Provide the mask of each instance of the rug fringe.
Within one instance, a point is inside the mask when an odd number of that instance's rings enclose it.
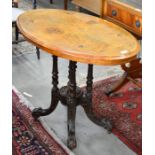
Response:
[[[67,153],[70,155],[75,155],[72,151],[68,149],[66,145],[62,142],[60,138],[58,138],[58,137],[47,124],[43,118],[43,117],[41,118],[40,116],[39,120],[47,132],[56,140],[59,145],[63,147],[63,148],[66,152]],[[20,104],[21,103],[23,104],[24,102],[24,105],[28,107],[31,111],[35,108],[22,94],[22,93],[17,90],[15,86],[12,86],[12,90],[16,93],[20,100]]]

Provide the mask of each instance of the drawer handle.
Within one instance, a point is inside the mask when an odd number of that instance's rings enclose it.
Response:
[[[116,10],[112,10],[112,16],[116,16],[117,15],[117,11]]]
[[[140,21],[138,20],[137,19],[135,23],[137,28],[139,28],[141,25]]]

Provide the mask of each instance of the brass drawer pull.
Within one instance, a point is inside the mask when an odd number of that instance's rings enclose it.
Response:
[[[138,20],[137,19],[135,23],[137,28],[139,28],[141,25],[140,21]]]
[[[112,10],[112,16],[117,16],[117,11],[116,10]]]

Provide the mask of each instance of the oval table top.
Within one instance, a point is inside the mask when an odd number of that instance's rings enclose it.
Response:
[[[134,36],[127,31],[120,27],[112,23],[107,21],[100,18],[85,14],[71,11],[60,10],[56,9],[38,9],[34,10],[28,11],[19,16],[17,23],[20,31],[28,41],[29,41],[47,52],[59,57],[68,59],[74,61],[90,64],[103,65],[113,65],[125,63],[130,61],[135,58],[140,49],[140,45]]]

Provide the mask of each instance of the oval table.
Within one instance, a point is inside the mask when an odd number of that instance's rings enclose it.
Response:
[[[47,115],[54,111],[59,101],[67,106],[68,120],[67,124],[68,126],[68,147],[71,149],[76,148],[75,128],[76,105],[82,105],[89,119],[95,123],[103,127],[109,131],[113,130],[112,129],[112,122],[106,118],[98,119],[93,112],[92,105],[92,96],[93,74],[93,65],[116,65],[129,62],[135,58],[140,49],[140,46],[136,38],[127,31],[116,25],[112,23],[102,19],[96,17],[81,13],[71,11],[67,11],[54,9],[38,9],[25,12],[24,14],[20,15],[17,21],[18,26],[20,31],[27,40],[45,51],[53,55],[53,60],[52,83],[53,85],[51,93],[51,102],[50,107],[46,109],[38,108],[34,109],[32,113],[33,117],[37,119],[38,117]],[[58,57],[64,58],[69,60],[69,81],[67,85],[59,89],[58,86]],[[88,69],[86,86],[86,90],[83,92],[80,88],[76,86],[76,66],[77,62],[85,63],[88,64]]]

